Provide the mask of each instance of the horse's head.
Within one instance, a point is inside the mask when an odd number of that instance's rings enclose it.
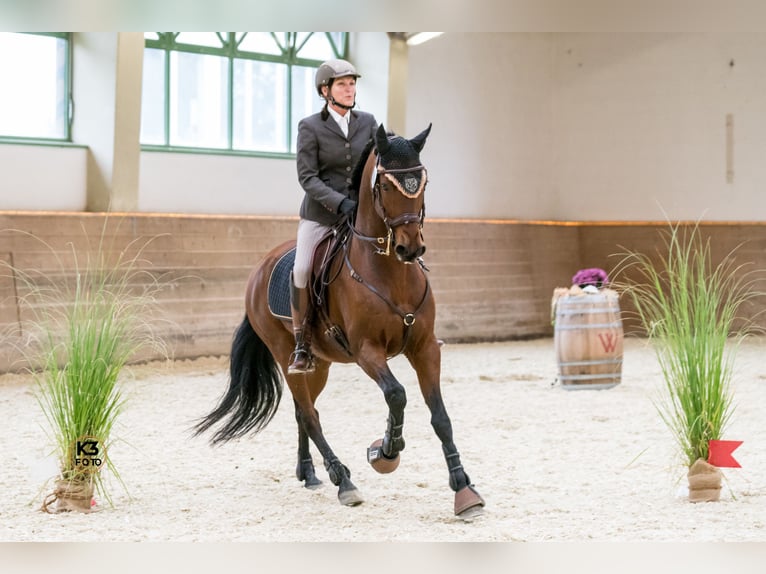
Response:
[[[411,263],[425,252],[426,248],[422,233],[422,228],[424,217],[424,192],[427,181],[427,173],[425,167],[421,164],[419,155],[430,132],[431,125],[412,139],[386,133],[385,129],[381,124],[376,134],[377,160],[373,194],[376,211],[385,224],[393,244],[393,252],[400,261]]]

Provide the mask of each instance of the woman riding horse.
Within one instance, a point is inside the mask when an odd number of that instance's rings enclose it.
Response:
[[[381,125],[375,134],[375,148],[364,151],[358,177],[360,181],[356,217],[343,220],[349,229],[329,267],[316,320],[304,334],[313,338],[314,370],[303,373],[289,372],[294,343],[292,323],[269,310],[268,297],[272,272],[295,243],[290,241],[273,249],[251,275],[246,288],[246,314],[234,337],[230,361],[230,385],[217,407],[196,426],[197,434],[226,419],[213,436],[212,443],[226,441],[263,428],[272,419],[281,398],[283,373],[293,398],[299,431],[297,477],[308,489],[320,486],[309,450],[309,438],[316,445],[341,503],[353,507],[364,500],[350,479],[350,470],[341,463],[324,436],[314,402],[325,387],[331,362],[356,362],[380,387],[389,410],[385,434],[368,448],[368,460],[377,472],[390,472],[397,468],[404,445],[403,431],[406,391],[388,368],[388,359],[402,352],[416,371],[420,389],[431,414],[431,425],[440,440],[449,475],[449,485],[455,493],[454,512],[461,517],[479,512],[484,503],[462,465],[440,389],[440,347],[434,333],[435,303],[423,266],[417,260],[426,251],[422,233],[425,209],[424,199],[427,175],[419,157],[431,126],[410,140],[386,133]]]
[[[295,349],[288,368],[288,374],[311,372],[314,368],[309,339],[305,328],[311,304],[308,284],[314,250],[319,242],[340,218],[354,211],[357,203],[351,188],[351,171],[358,161],[365,146],[374,136],[377,125],[374,117],[368,113],[355,111],[356,81],[360,76],[352,65],[344,60],[329,60],[319,67],[315,76],[316,89],[325,102],[323,110],[299,121],[297,141],[297,168],[299,181],[305,193],[300,209],[300,219],[297,235],[297,244],[290,293]]]

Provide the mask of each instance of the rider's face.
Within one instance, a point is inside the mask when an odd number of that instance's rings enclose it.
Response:
[[[356,90],[356,79],[352,76],[346,76],[334,80],[330,89],[330,93],[336,102],[348,106],[353,106],[355,100]],[[339,108],[335,108],[340,114],[345,114],[346,110]]]

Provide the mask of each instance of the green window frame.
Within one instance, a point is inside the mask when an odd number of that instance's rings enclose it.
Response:
[[[348,51],[348,32],[147,32],[145,36],[141,131],[141,148],[150,151],[180,151],[275,157],[294,157],[297,122],[303,117],[319,109],[323,103],[316,92],[313,78],[316,68],[328,58],[345,58]]]
[[[0,141],[11,143],[27,143],[58,144],[64,142],[71,142],[73,106],[72,93],[72,41],[70,32],[0,32],[0,76],[3,80],[2,94],[0,94]]]

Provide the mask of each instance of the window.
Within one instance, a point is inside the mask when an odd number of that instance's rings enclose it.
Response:
[[[314,86],[315,69],[326,59],[346,57],[347,33],[335,32],[151,32],[145,34],[141,131],[141,142],[145,147],[184,148],[246,152],[281,155],[295,153],[297,122],[303,117],[320,109],[322,104]]]
[[[0,138],[70,140],[69,104],[71,97],[70,37],[68,33],[19,33],[1,32],[0,37],[0,77],[2,81],[0,92]]]

